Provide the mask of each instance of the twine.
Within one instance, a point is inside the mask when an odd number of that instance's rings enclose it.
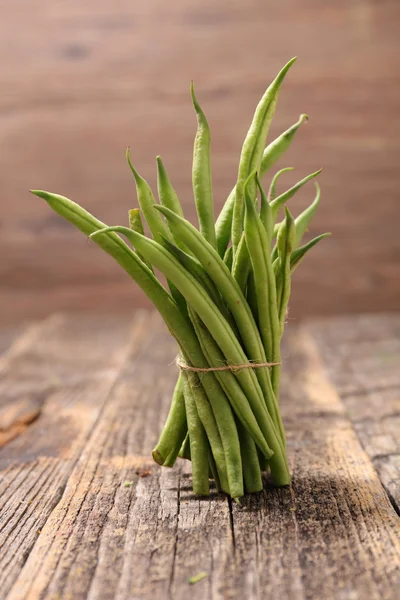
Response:
[[[244,364],[228,365],[218,367],[200,368],[191,366],[183,362],[177,357],[176,361],[176,365],[182,370],[201,373],[204,372],[229,371],[233,372],[238,371],[242,369],[252,369],[269,367],[281,365],[283,362],[271,362],[253,363],[249,362]]]

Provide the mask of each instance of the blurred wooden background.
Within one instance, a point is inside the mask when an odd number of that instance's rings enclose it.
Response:
[[[198,4],[183,1],[82,0],[3,0],[0,27],[0,234],[0,322],[15,322],[66,309],[128,310],[147,303],[143,295],[111,260],[28,192],[28,188],[41,188],[67,195],[110,224],[126,222],[127,210],[136,205],[134,185],[124,159],[126,145],[131,145],[134,163],[143,176],[155,184],[155,154],[161,154],[190,217],[194,219],[191,192],[191,153],[196,124],[189,96],[189,80],[195,79],[197,94],[211,124],[215,203],[219,210],[234,182],[240,148],[258,98],[281,66],[293,55],[300,57],[283,86],[271,136],[281,133],[305,111],[310,117],[281,166],[295,166],[294,174],[282,181],[282,188],[322,166],[323,201],[311,233],[330,230],[335,235],[316,249],[295,275],[291,317],[348,312],[392,310],[398,308],[400,287],[399,190],[400,101],[398,45],[400,6],[398,0],[338,0],[332,4],[321,0],[206,0]],[[314,193],[311,184],[291,202],[295,212],[311,200]]]

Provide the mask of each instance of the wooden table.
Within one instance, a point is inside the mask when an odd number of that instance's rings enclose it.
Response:
[[[0,510],[0,598],[5,599],[173,599],[248,598],[368,600],[398,598],[400,579],[400,392],[400,315],[363,316],[289,325],[285,343],[285,364],[282,393],[282,410],[287,433],[293,485],[283,490],[266,487],[265,492],[245,498],[240,508],[221,495],[202,500],[192,496],[187,463],[170,470],[160,468],[151,461],[151,449],[164,420],[176,374],[173,364],[175,345],[157,316],[144,310],[132,316],[53,316],[40,323],[2,333],[1,390]],[[203,571],[208,576],[191,586],[187,579]]]

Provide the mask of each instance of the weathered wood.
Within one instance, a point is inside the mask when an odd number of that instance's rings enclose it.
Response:
[[[0,597],[9,600],[41,599],[142,600],[157,598],[202,599],[282,597],[289,600],[316,599],[352,600],[365,598],[395,600],[400,582],[400,519],[390,503],[367,453],[362,449],[345,406],[324,374],[324,360],[315,328],[289,328],[285,351],[286,360],[282,385],[282,408],[294,485],[287,489],[272,489],[267,482],[264,492],[243,499],[242,508],[231,504],[222,494],[205,499],[194,498],[190,490],[189,464],[183,462],[172,470],[162,469],[150,461],[150,452],[166,414],[176,374],[171,362],[177,349],[158,316],[139,314],[132,332],[122,318],[113,338],[104,321],[94,319],[82,335],[83,345],[75,361],[65,367],[66,376],[55,397],[45,398],[39,418],[0,452],[10,485],[4,489],[2,513],[11,516],[14,541],[7,546],[0,572],[7,584],[0,586]],[[56,444],[57,408],[62,420],[67,413],[76,425],[86,415],[80,431]],[[52,451],[47,453],[37,432],[46,431],[53,442]],[[96,332],[105,341],[97,340],[95,354],[83,364]],[[208,575],[192,587],[187,580],[203,570]],[[64,321],[63,332],[70,331],[69,346],[79,327],[73,331],[68,319]],[[77,393],[71,369],[73,363],[82,384]],[[70,354],[67,350],[53,360],[67,359]],[[26,502],[16,514],[16,499]],[[33,457],[24,450],[29,443]]]
[[[140,325],[141,316],[137,314],[134,335],[130,336],[131,321],[126,318],[113,317],[75,318],[53,317],[21,338],[2,361],[2,391],[19,387],[23,394],[31,388],[33,399],[36,391],[40,400],[40,417],[23,432],[0,451],[0,466],[2,473],[0,484],[0,508],[2,516],[0,527],[0,589],[3,596],[11,588],[37,539],[42,527],[61,497],[67,484],[69,475],[84,446],[89,433],[101,413],[105,401],[127,355],[128,345],[139,343],[144,332]],[[11,374],[15,366],[15,380],[11,382]]]
[[[396,510],[400,513],[400,371],[400,315],[391,314],[378,316],[368,315],[338,318],[333,321],[323,320],[310,324],[309,328],[316,341],[330,376],[341,397],[360,440],[364,448],[371,459]]]
[[[135,165],[155,188],[155,155],[162,154],[188,216],[194,220],[190,166],[196,122],[189,96],[189,83],[192,78],[212,129],[213,185],[216,209],[221,207],[235,180],[240,149],[254,109],[266,86],[280,67],[292,56],[300,57],[282,89],[270,138],[284,130],[305,111],[311,118],[279,167],[294,166],[297,171],[284,177],[282,188],[320,167],[323,200],[310,233],[332,231],[335,235],[312,252],[294,278],[293,316],[398,309],[399,287],[398,271],[400,244],[397,219],[400,178],[398,163],[400,139],[398,66],[398,26],[400,10],[399,0],[318,2],[314,0],[283,0],[279,2],[207,0],[195,4],[182,0],[148,0],[144,2],[96,0],[57,2],[50,0],[33,0],[23,3],[13,0],[4,1],[0,23],[0,88],[7,91],[0,98],[1,257],[8,257],[0,263],[1,322],[46,316],[51,310],[84,309],[112,310],[117,302],[127,310],[145,303],[144,296],[134,292],[125,274],[51,212],[44,203],[29,196],[30,188],[44,188],[70,196],[111,224],[126,222],[127,212],[136,202],[133,180],[124,159],[125,148],[131,143]],[[314,196],[312,184],[290,201],[295,212]]]

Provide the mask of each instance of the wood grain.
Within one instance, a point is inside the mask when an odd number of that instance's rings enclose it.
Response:
[[[160,0],[149,0],[145,3],[97,0],[61,2],[46,0],[4,0],[0,25],[0,85],[5,92],[0,98],[1,257],[0,270],[0,317],[2,324],[40,316],[56,310],[108,310],[115,306],[128,311],[147,302],[112,261],[27,193],[29,188],[43,188],[70,196],[110,224],[125,223],[128,209],[136,204],[133,182],[123,157],[129,143],[136,167],[155,185],[155,156],[161,153],[189,217],[195,221],[190,180],[192,147],[196,124],[188,93],[189,81],[194,78],[199,97],[213,129],[212,156],[215,205],[219,211],[235,179],[240,148],[259,97],[278,69],[293,55],[300,56],[282,90],[271,136],[279,133],[306,111],[311,120],[300,132],[283,165],[297,167],[282,187],[322,166],[323,202],[310,234],[332,231],[334,235],[315,250],[295,275],[292,317],[349,312],[392,310],[398,308],[400,243],[398,234],[399,144],[398,28],[400,6],[397,0],[340,0],[332,4],[315,0],[247,1],[207,0],[195,6],[179,0],[166,4]],[[295,213],[314,195],[309,186],[291,202]]]
[[[364,315],[357,318],[343,317],[332,322],[322,320],[313,324],[310,329],[318,344],[319,349],[326,362],[326,366],[333,382],[339,392],[361,442],[372,461],[391,500],[396,511],[400,514],[400,376],[399,368],[400,360],[400,315],[388,314],[379,316]]]
[[[135,349],[143,332],[138,315],[132,337],[129,335],[132,323],[128,318],[110,317],[91,319],[54,317],[50,319],[37,329],[26,334],[2,361],[7,361],[3,382],[11,389],[24,394],[23,385],[32,386],[32,394],[40,403],[40,416],[0,451],[0,466],[2,473],[0,484],[0,508],[2,516],[0,530],[2,552],[0,560],[0,593],[3,597],[13,584],[52,511],[59,501],[67,484],[71,470],[81,454],[89,434],[100,414],[120,369],[127,356],[130,343]],[[53,380],[48,384],[49,376],[59,379],[55,388]],[[15,379],[11,383],[10,372],[15,366]]]
[[[265,598],[266,594],[287,599],[361,600],[365,598],[395,600],[400,582],[400,520],[384,489],[369,454],[371,447],[361,448],[357,414],[349,411],[345,394],[342,400],[326,375],[334,376],[322,348],[341,351],[340,330],[346,342],[379,337],[379,329],[389,330],[390,317],[359,321],[352,331],[340,320],[289,329],[284,351],[285,365],[282,387],[282,412],[288,435],[288,448],[294,484],[288,489],[273,489],[267,483],[264,492],[243,499],[242,507],[234,506],[222,495],[212,494],[208,500],[192,497],[188,462],[169,470],[151,463],[150,452],[165,417],[176,374],[171,362],[177,350],[160,319],[153,314],[139,313],[133,327],[120,316],[114,323],[93,317],[81,337],[82,322],[65,317],[46,322],[35,334],[42,344],[19,343],[19,351],[10,351],[9,368],[31,361],[37,347],[38,361],[46,349],[59,348],[53,360],[63,365],[64,380],[61,389],[44,400],[38,419],[0,451],[4,490],[1,499],[7,537],[1,572],[0,598],[10,600],[40,599],[143,600],[159,597],[182,599]],[[208,575],[192,587],[187,579],[203,571]],[[68,437],[58,425],[68,414],[70,421]],[[70,357],[73,336],[78,338],[76,357]],[[61,350],[56,343],[57,327],[65,341]],[[50,443],[44,447],[42,431],[46,431]],[[86,350],[94,346],[94,356]],[[398,326],[394,317],[392,331]]]

